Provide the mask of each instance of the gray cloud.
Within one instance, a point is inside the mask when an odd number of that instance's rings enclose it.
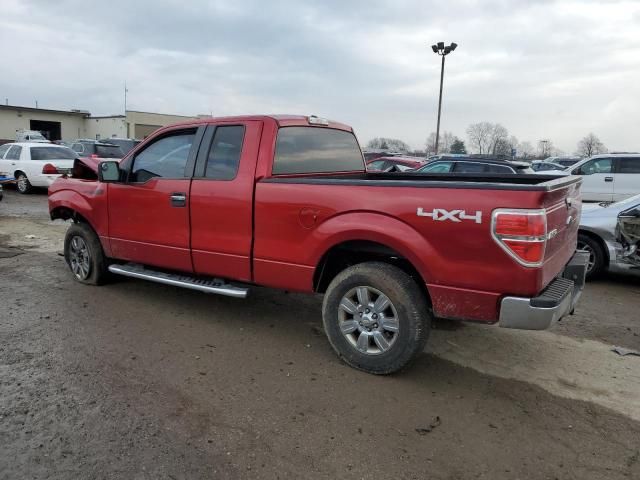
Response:
[[[5,65],[0,76],[0,94],[13,103],[63,108],[86,108],[97,114],[120,113],[123,107],[123,83],[128,82],[130,108],[183,114],[210,113],[218,115],[267,112],[314,113],[353,124],[363,141],[375,136],[396,136],[419,148],[435,125],[440,60],[427,47],[436,40],[457,41],[461,47],[447,59],[443,120],[443,127],[462,137],[468,123],[484,120],[499,122],[524,141],[550,138],[563,149],[571,152],[580,137],[593,130],[612,149],[640,149],[636,132],[639,121],[640,88],[636,80],[640,71],[640,35],[636,34],[640,8],[637,2],[463,0],[439,2],[421,0],[296,2],[292,1],[112,1],[107,4],[64,0],[58,2],[5,0],[0,21],[0,50]]]

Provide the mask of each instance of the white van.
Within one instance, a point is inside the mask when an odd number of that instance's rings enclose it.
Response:
[[[583,176],[583,181],[581,189],[583,201],[607,202],[618,201],[640,193],[640,154],[603,154],[588,158],[574,165],[570,174]]]
[[[25,194],[30,192],[33,187],[49,187],[61,174],[69,174],[72,170],[74,161],[78,156],[74,151],[67,147],[53,144],[22,142],[20,143],[8,143],[0,146],[0,171],[7,172],[15,177],[18,192]]]
[[[32,130],[23,130],[25,129],[16,131],[16,142],[21,142],[44,143],[52,143],[43,136],[41,132]]]

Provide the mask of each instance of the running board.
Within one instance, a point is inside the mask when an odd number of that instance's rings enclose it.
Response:
[[[190,276],[163,272],[150,269],[138,264],[127,263],[122,265],[118,264],[113,264],[108,267],[109,271],[115,274],[141,279],[174,286],[186,288],[203,292],[224,295],[239,298],[246,298],[248,293],[248,289],[229,284],[219,279],[201,279]]]

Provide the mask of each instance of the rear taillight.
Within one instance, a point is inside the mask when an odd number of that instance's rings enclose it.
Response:
[[[522,265],[530,267],[540,266],[543,262],[547,238],[547,221],[545,209],[535,210],[513,209],[498,209],[493,211],[492,220],[492,234],[495,241],[511,256]]]
[[[44,165],[42,170],[42,174],[57,174],[59,173],[56,167],[53,165],[49,163]]]
[[[99,155],[95,154],[91,154],[90,156],[89,154],[89,158],[93,159],[97,159],[100,158]]]

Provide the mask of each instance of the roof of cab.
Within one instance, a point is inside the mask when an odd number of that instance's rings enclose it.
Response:
[[[209,117],[177,123],[172,125],[191,125],[225,123],[247,121],[263,121],[267,120],[276,122],[279,127],[294,126],[309,126],[323,128],[329,128],[343,130],[353,132],[353,128],[348,125],[330,120],[328,120],[328,125],[319,125],[309,123],[309,116],[299,115],[274,114],[268,115],[247,115],[220,117]]]

